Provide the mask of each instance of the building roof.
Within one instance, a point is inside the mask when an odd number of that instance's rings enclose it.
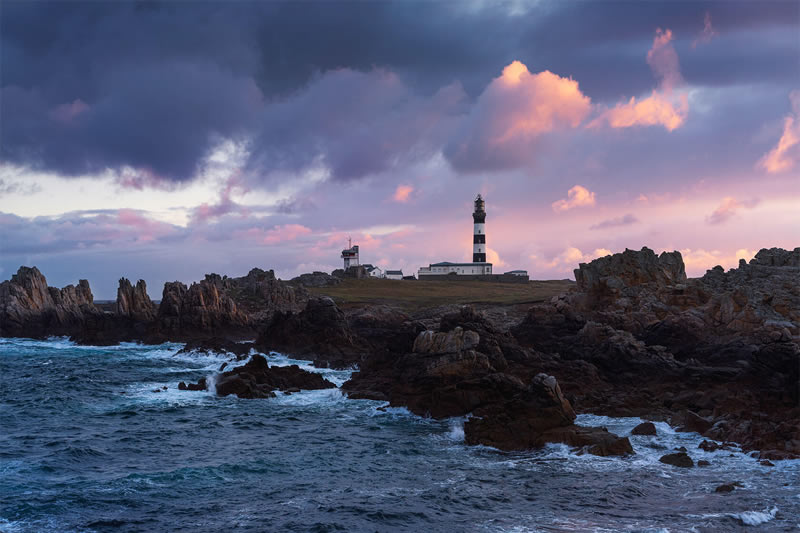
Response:
[[[462,263],[442,262],[437,263],[429,264],[429,267],[433,267],[456,266],[474,266],[478,265],[483,266],[491,266],[492,264],[487,262],[471,263]]]
[[[362,266],[369,272],[378,268],[371,264],[363,264],[360,266]]]
[[[508,273],[506,274],[513,273],[527,273],[527,271],[525,270],[512,270],[505,273]]]
[[[387,270],[384,272],[388,275],[402,275],[402,270]]]

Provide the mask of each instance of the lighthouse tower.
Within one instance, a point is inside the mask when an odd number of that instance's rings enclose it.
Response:
[[[474,202],[474,211],[472,215],[474,224],[473,255],[473,263],[486,263],[486,245],[485,222],[486,215],[485,208],[485,202],[479,193]]]

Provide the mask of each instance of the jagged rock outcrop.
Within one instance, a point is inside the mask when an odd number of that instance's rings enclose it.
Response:
[[[439,329],[420,331],[408,352],[387,353],[382,357],[370,357],[342,388],[352,398],[365,398],[389,401],[391,405],[404,406],[414,413],[439,418],[474,414],[465,424],[466,441],[471,444],[483,444],[507,450],[540,447],[548,442],[563,442],[588,449],[593,453],[627,453],[631,445],[615,446],[617,437],[593,428],[580,428],[573,424],[575,414],[552,376],[542,374],[533,377],[527,384],[517,376],[503,371],[509,366],[502,349],[507,348],[512,360],[522,359],[519,348],[510,349],[511,341],[491,326],[482,315],[469,306],[441,318]]]
[[[611,297],[620,295],[624,288],[649,283],[654,283],[661,286],[685,282],[687,278],[683,261],[680,252],[663,252],[659,257],[651,250],[645,247],[641,251],[627,250],[623,252],[599,258],[589,263],[580,263],[579,268],[574,271],[578,290],[589,295]]]
[[[307,287],[325,287],[334,286],[342,282],[342,277],[333,276],[324,272],[316,271],[312,273],[305,273],[290,280],[292,284]]]
[[[138,280],[134,287],[126,277],[119,280],[115,310],[117,315],[130,318],[137,321],[147,322],[154,320],[157,314],[157,308],[150,298],[147,292],[146,283],[144,280]]]
[[[645,415],[672,416],[690,411],[707,422],[696,431],[718,440],[734,440],[769,457],[800,456],[800,345],[800,267],[796,266],[800,248],[793,251],[774,249],[760,251],[753,260],[727,272],[718,266],[699,279],[685,279],[683,264],[678,253],[656,255],[646,248],[639,252],[629,250],[582,265],[576,272],[578,290],[553,299],[549,304],[534,306],[522,323],[511,330],[522,345],[558,357],[543,363],[544,368],[556,374],[582,410],[614,415]]]
[[[296,365],[284,367],[270,367],[266,359],[261,354],[254,354],[246,364],[216,376],[214,389],[219,396],[235,395],[241,398],[267,398],[274,397],[276,390],[286,391],[313,390],[335,388],[335,385],[318,374],[301,369]],[[179,390],[206,390],[208,381],[204,378],[196,384],[186,384],[182,382],[179,386]]]
[[[216,275],[206,276],[207,280],[211,279],[232,299],[236,302],[239,308],[249,316],[251,324],[262,324],[267,322],[275,312],[295,312],[303,309],[309,296],[305,288],[277,279],[272,270],[264,270],[257,268],[252,268],[246,276],[236,278],[220,277]]]
[[[80,280],[77,286],[69,285],[61,289],[48,286],[45,278],[37,268],[23,266],[8,280],[0,283],[0,336],[18,336],[39,338],[56,335],[69,335],[78,330],[88,316],[102,314],[94,305],[93,296],[87,280]]]
[[[419,325],[412,323],[405,313],[383,306],[376,306],[360,310],[347,317],[330,297],[310,298],[302,312],[276,313],[271,322],[260,332],[255,344],[261,351],[277,351],[313,361],[317,366],[344,368],[359,364],[367,357],[382,357],[385,353],[409,348],[420,329]]]
[[[47,286],[45,278],[36,268],[22,267],[11,279],[0,284],[0,335],[43,337],[55,335],[66,335],[83,344],[107,345],[132,340],[150,343],[193,340],[216,336],[236,338],[253,338],[258,330],[278,311],[300,310],[308,298],[307,289],[276,279],[273,272],[254,268],[245,277],[233,278],[210,274],[203,280],[188,287],[179,281],[165,283],[160,305],[156,306],[149,298],[145,281],[139,280],[134,287],[127,278],[120,278],[114,310],[103,311],[95,306],[87,280],[59,289]]]
[[[180,282],[169,282],[165,284],[161,302],[158,312],[158,326],[161,331],[183,336],[198,334],[206,336],[237,330],[247,331],[248,317],[237,306],[233,299],[220,289],[217,277],[210,275],[204,280],[188,287]]]

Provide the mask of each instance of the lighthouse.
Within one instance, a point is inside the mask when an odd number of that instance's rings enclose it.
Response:
[[[486,263],[486,245],[485,222],[486,215],[485,208],[485,202],[479,193],[474,202],[474,211],[472,215],[474,227],[473,246],[473,263]]]

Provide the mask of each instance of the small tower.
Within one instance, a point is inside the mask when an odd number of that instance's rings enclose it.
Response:
[[[346,270],[352,266],[359,266],[359,245],[352,245],[352,242],[350,238],[348,238],[348,244],[349,248],[342,251],[341,256],[344,262],[344,270]]]
[[[485,202],[479,193],[474,202],[474,211],[472,216],[474,224],[473,253],[473,263],[486,263],[486,245],[485,222],[486,215],[485,208]]]

